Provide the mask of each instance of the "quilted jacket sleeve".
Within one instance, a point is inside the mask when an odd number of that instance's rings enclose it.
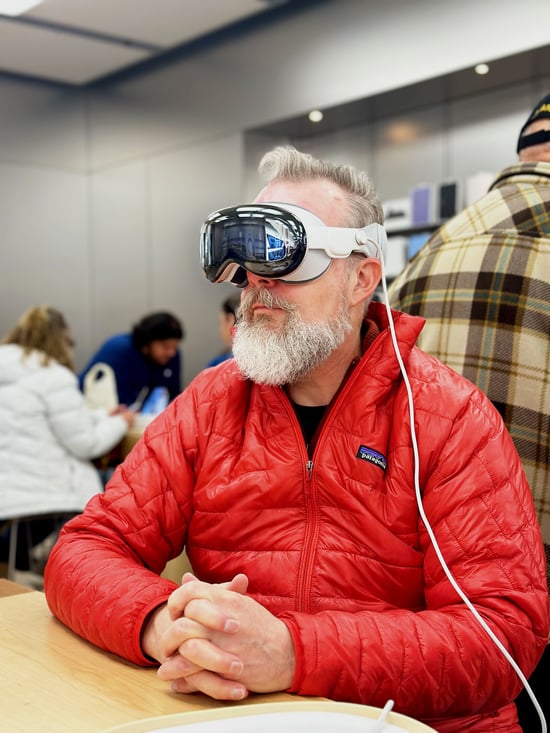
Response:
[[[166,415],[178,410],[177,400],[151,424],[124,464],[118,467],[104,494],[95,496],[88,504],[84,513],[66,524],[50,556],[45,575],[45,589],[49,607],[56,616],[77,633],[98,646],[139,664],[150,664],[140,651],[140,632],[145,619],[152,610],[166,600],[175,587],[174,583],[159,576],[167,561],[179,555],[184,547],[187,525],[191,510],[191,491],[194,483],[192,457],[181,442],[180,431],[193,435],[193,426],[180,423],[168,428],[170,420]],[[189,409],[187,413],[192,421],[193,411]]]
[[[528,677],[543,651],[548,635],[548,612],[544,557],[539,529],[529,489],[516,450],[499,417],[486,398],[473,387],[470,396],[451,419],[453,397],[448,390],[446,403],[428,374],[415,384],[416,424],[419,438],[421,467],[420,480],[424,509],[445,561],[460,588]],[[413,611],[396,608],[355,612],[323,612],[313,615],[285,611],[281,616],[290,630],[296,650],[296,666],[292,692],[382,706],[391,697],[397,709],[422,719],[493,711],[516,696],[522,686],[514,670],[460,598],[445,575],[423,521],[419,521],[419,539],[424,560],[425,608]],[[406,434],[397,434],[392,455],[394,492],[412,480]],[[406,403],[404,396],[394,406],[395,419],[405,423]]]

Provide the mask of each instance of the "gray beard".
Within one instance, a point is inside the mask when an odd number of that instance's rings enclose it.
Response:
[[[325,322],[305,322],[294,305],[285,300],[273,297],[269,291],[261,289],[251,292],[241,304],[240,317],[234,333],[233,356],[243,377],[260,384],[275,385],[280,386],[297,382],[325,361],[335,349],[341,346],[346,336],[352,329],[346,305],[342,299],[337,315]],[[275,306],[288,312],[287,321],[276,330],[271,330],[268,317],[258,317],[252,321],[252,305],[259,302],[268,307]]]

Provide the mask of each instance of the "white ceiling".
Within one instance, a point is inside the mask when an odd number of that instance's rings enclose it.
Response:
[[[0,14],[0,71],[30,77],[73,85],[84,85],[153,58],[162,54],[280,5],[287,4],[293,0],[44,0],[40,5],[15,18]]]

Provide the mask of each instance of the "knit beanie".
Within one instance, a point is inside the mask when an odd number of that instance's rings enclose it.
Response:
[[[540,143],[540,141],[529,135],[523,138],[524,131],[530,124],[536,120],[544,118],[550,118],[550,94],[548,94],[537,103],[521,130],[518,140],[517,149],[518,154],[523,148]]]

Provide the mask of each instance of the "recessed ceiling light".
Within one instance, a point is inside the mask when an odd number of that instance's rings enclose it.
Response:
[[[401,122],[397,121],[387,126],[385,133],[385,138],[392,143],[406,143],[412,141],[416,138],[418,138],[421,133],[420,127],[410,122],[402,121]]]
[[[474,69],[476,74],[481,75],[485,75],[489,72],[489,68],[488,64],[484,63],[479,63],[481,64],[476,65]]]
[[[11,16],[19,15],[40,4],[44,0],[0,0],[0,14]]]
[[[323,113],[319,110],[313,110],[309,113],[308,117],[311,122],[316,123],[322,121],[323,117]]]

